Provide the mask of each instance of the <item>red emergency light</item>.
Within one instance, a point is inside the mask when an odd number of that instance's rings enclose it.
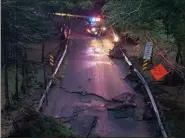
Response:
[[[96,22],[94,21],[98,22],[101,21],[101,18],[99,17],[94,17],[90,19],[92,22]]]
[[[97,20],[95,21],[100,21],[102,19],[98,17],[99,18],[94,18]]]

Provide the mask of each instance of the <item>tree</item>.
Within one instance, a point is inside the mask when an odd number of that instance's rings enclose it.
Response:
[[[185,58],[185,42],[184,38],[185,28],[185,7],[184,9],[185,1],[183,0],[167,0],[169,1],[163,0],[131,0],[133,1],[127,0],[107,0],[107,2],[103,8],[102,11],[104,14],[108,22],[112,25],[114,25],[114,24],[118,27],[124,28],[127,25],[132,25],[139,28],[148,29],[153,29],[159,25],[158,23],[162,22],[164,27],[164,29],[167,35],[171,35],[174,37],[177,48],[177,52],[176,61],[178,62],[180,58],[182,65],[183,60],[182,57]],[[157,26],[156,25],[157,22]]]
[[[2,65],[5,69],[5,86],[7,103],[9,98],[8,89],[8,66],[11,61],[11,65],[15,65],[16,69],[15,79],[16,81],[15,91],[16,93],[16,98],[18,98],[18,73],[20,68],[22,67],[22,77],[23,83],[25,83],[25,74],[27,74],[26,65],[28,65],[28,61],[25,59],[27,54],[25,49],[30,48],[31,44],[39,44],[37,43],[43,44],[48,38],[52,32],[50,26],[52,26],[52,15],[53,13],[62,11],[66,9],[71,9],[74,7],[80,7],[84,8],[92,4],[90,0],[83,0],[79,1],[73,0],[44,0],[40,1],[36,0],[24,0],[26,1],[18,0],[2,0],[2,48],[3,52],[2,57]],[[15,57],[10,57],[12,52]],[[23,88],[24,91],[24,84]]]

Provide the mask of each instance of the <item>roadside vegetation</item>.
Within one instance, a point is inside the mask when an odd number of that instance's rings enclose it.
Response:
[[[39,88],[44,88],[44,79],[43,75],[44,69],[43,70],[44,60],[42,56],[40,62],[28,59],[29,52],[35,49],[35,46],[40,45],[44,46],[46,42],[54,36],[58,36],[59,32],[60,25],[55,22],[53,17],[55,12],[60,12],[74,8],[85,8],[91,6],[91,1],[89,0],[75,1],[77,0],[58,0],[50,1],[44,0],[40,1],[32,0],[25,1],[17,0],[3,0],[1,14],[2,12],[2,43],[1,47],[2,53],[1,87],[1,101],[2,105],[1,109],[2,113],[2,136],[6,137],[9,136],[9,130],[14,122],[13,117],[17,116],[20,110],[26,109],[22,107],[28,103],[30,107],[34,109],[38,103],[37,101],[41,98],[41,89],[39,93],[37,93]],[[27,136],[28,137],[74,137],[71,133],[64,129],[63,125],[56,125],[56,129],[52,127],[53,120],[52,120],[38,114],[38,116],[32,119],[29,123],[29,127],[31,130]],[[51,125],[51,127],[47,129],[44,129],[48,127],[41,124],[47,120]],[[40,127],[41,131],[39,131],[34,127]],[[23,132],[16,137],[21,137]],[[33,58],[37,54],[32,54]]]
[[[32,138],[39,137],[47,137],[45,138],[52,137],[62,137],[60,138],[69,137],[77,137],[77,136],[58,120],[52,117],[41,115],[34,110],[36,109],[32,109],[29,105],[29,107],[26,108],[26,107],[21,111],[20,112],[14,120],[13,125],[13,126],[17,128],[12,128],[11,133],[10,131],[9,137],[20,137],[26,138],[34,137]]]
[[[137,46],[126,48],[129,57],[134,58],[133,62],[136,61],[136,67],[141,69],[142,63],[143,54],[145,45],[147,41],[152,41],[154,45],[153,49],[153,64],[150,69],[156,65],[162,63],[169,72],[169,73],[164,79],[159,82],[155,81],[151,75],[150,71],[145,71],[144,74],[146,77],[158,106],[162,118],[169,137],[185,137],[184,131],[182,127],[185,127],[185,100],[185,86],[184,82],[185,78],[185,42],[184,38],[185,34],[185,8],[184,10],[185,1],[181,0],[167,0],[169,1],[161,0],[136,0],[130,1],[126,0],[122,1],[114,0],[107,0],[102,10],[103,13],[109,25],[114,27],[120,35],[123,40],[127,37],[133,38],[133,40],[139,38],[139,50],[136,55],[134,48]]]
[[[130,1],[120,1],[108,0],[106,4],[103,8],[102,10],[107,20],[110,24],[110,25],[114,25],[122,31],[131,30],[133,29],[146,30],[152,31],[152,34],[160,39],[169,39],[169,41],[174,41],[177,50],[176,57],[176,62],[182,65],[183,63],[183,58],[185,58],[185,43],[184,39],[185,27],[184,20],[185,22],[184,15],[184,6],[185,2],[182,0],[177,1],[175,0],[166,1],[162,0],[156,0],[158,1],[151,0],[147,1],[143,0],[137,1],[138,0]]]

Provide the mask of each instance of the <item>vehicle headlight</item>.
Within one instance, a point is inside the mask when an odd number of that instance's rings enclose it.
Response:
[[[118,36],[114,36],[114,41],[117,42],[119,41],[119,37]]]
[[[95,51],[97,53],[101,51],[101,49],[100,48],[96,48]]]
[[[104,27],[101,29],[104,31],[107,29]]]
[[[95,31],[95,28],[90,29],[93,31]]]

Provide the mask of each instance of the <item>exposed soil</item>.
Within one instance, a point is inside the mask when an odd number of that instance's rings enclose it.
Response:
[[[147,81],[153,94],[162,117],[164,125],[167,131],[169,137],[185,137],[184,131],[182,127],[184,127],[185,125],[185,118],[181,118],[177,115],[181,115],[183,117],[185,117],[184,113],[185,109],[185,88],[180,84],[175,85],[170,84],[162,85],[161,82],[156,82],[154,78],[152,76],[149,70],[143,72],[141,69],[142,63],[141,58],[142,60],[144,49],[144,45],[126,45],[123,47],[127,49],[127,54],[129,58],[136,68],[140,70]],[[167,56],[170,61],[174,61],[175,59],[175,52],[173,51],[169,51],[171,45],[160,41],[159,45],[166,53],[167,51]],[[155,54],[153,56],[154,65],[148,67],[151,68],[158,64],[162,63],[168,70],[167,62],[164,60],[159,56]],[[176,78],[176,83],[180,80]],[[141,36],[140,39],[144,39]],[[154,53],[156,53],[156,50],[154,50]],[[167,77],[165,80],[169,80]]]

